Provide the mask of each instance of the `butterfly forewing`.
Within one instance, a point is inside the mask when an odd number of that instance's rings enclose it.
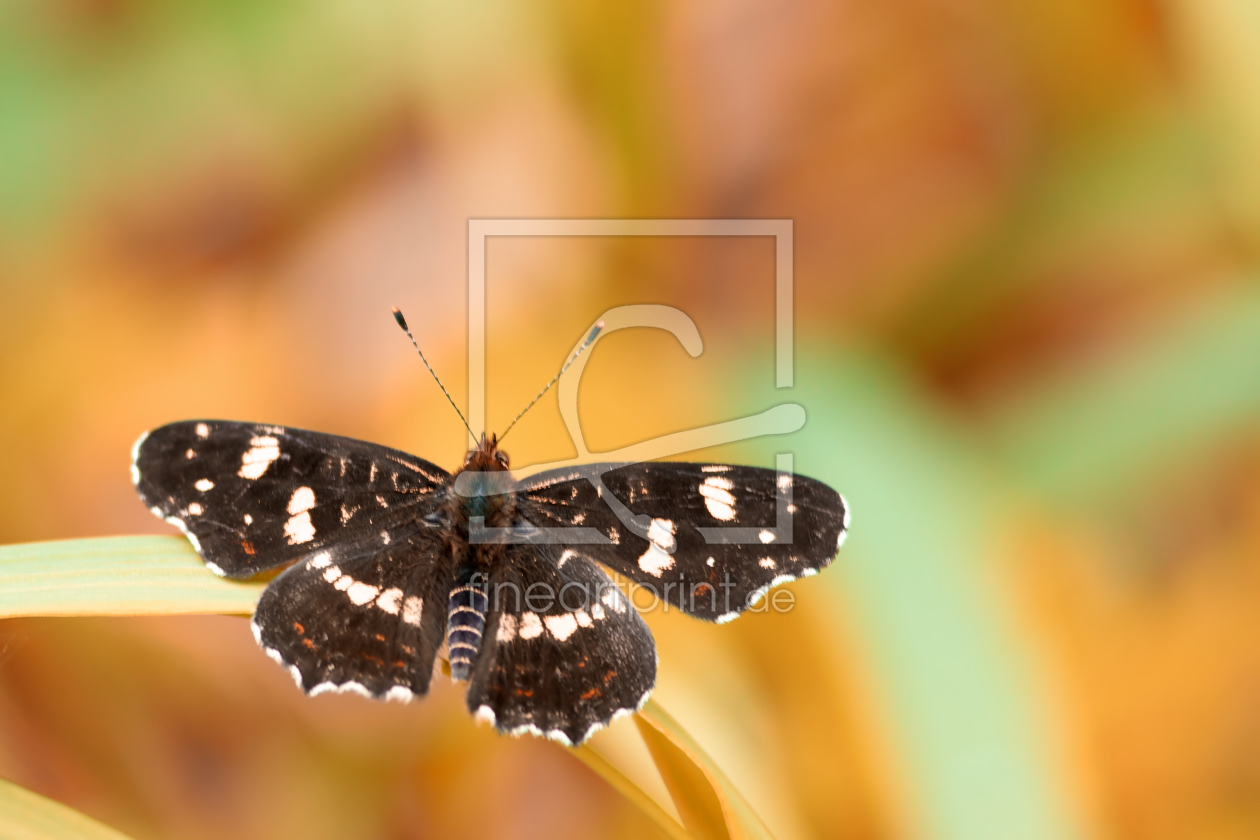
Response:
[[[312,695],[328,691],[354,691],[371,697],[407,699],[427,693],[435,659],[445,631],[445,598],[452,585],[449,564],[443,562],[441,530],[418,522],[392,529],[388,546],[373,534],[364,534],[358,542],[344,541],[310,554],[278,576],[265,589],[251,622],[258,642],[271,657],[288,668],[299,686]]]
[[[604,538],[570,546],[651,590],[662,599],[699,618],[721,622],[730,620],[759,600],[771,586],[814,574],[831,563],[846,533],[848,512],[844,499],[827,485],[805,476],[754,467],[674,462],[629,464],[599,464],[537,474],[521,482],[518,511],[538,528],[590,528]]]
[[[480,651],[467,692],[468,707],[479,719],[492,721],[501,732],[515,734],[527,731],[569,744],[578,744],[616,717],[639,709],[655,684],[656,652],[650,632],[627,598],[596,565],[575,552],[547,544],[508,546],[502,562],[490,576],[488,590],[490,610]]]
[[[344,437],[268,425],[212,420],[175,423],[154,430],[138,440],[133,455],[133,479],[142,498],[152,511],[186,532],[212,572],[239,579],[281,565],[319,549],[370,534],[383,535],[398,524],[421,518],[436,511],[450,475],[435,465],[396,450]]]

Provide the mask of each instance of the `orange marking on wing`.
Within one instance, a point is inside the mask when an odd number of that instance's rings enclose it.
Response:
[[[249,555],[255,555],[256,553],[255,547],[253,545],[249,540],[242,540],[241,545],[242,549]]]
[[[307,647],[313,650],[317,647],[311,639],[307,638],[302,640],[302,643]]]
[[[519,689],[515,689],[513,693],[517,696],[531,697],[535,693],[531,690],[521,689],[517,688]]]
[[[378,633],[379,634],[374,634],[374,637],[379,641],[384,642],[385,640],[384,636],[383,635]]]
[[[600,696],[602,692],[599,688],[592,688],[580,695],[580,699],[587,700]]]
[[[610,670],[604,675],[603,680],[605,684],[606,684],[614,678],[616,677],[617,673],[615,670]]]
[[[304,629],[303,625],[295,621],[292,625],[298,634],[304,634]]]

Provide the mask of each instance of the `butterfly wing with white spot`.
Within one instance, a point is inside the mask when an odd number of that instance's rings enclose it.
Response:
[[[625,596],[599,568],[585,558],[550,545],[511,545],[490,575],[488,594],[490,608],[480,651],[475,662],[467,696],[468,707],[479,720],[493,722],[500,732],[511,734],[529,732],[575,746],[615,718],[641,709],[656,681],[656,655],[651,632]]]
[[[437,511],[450,477],[442,468],[402,452],[358,440],[302,430],[238,422],[205,420],[168,424],[141,437],[133,452],[132,476],[141,497],[154,513],[185,531],[209,568],[219,574],[239,579],[290,562],[317,549],[374,535],[384,540],[394,523],[418,519]]]
[[[599,464],[539,473],[521,482],[518,514],[541,529],[583,528],[583,538],[567,545],[650,589],[659,597],[700,619],[724,623],[759,601],[772,586],[816,573],[833,561],[848,529],[848,509],[842,496],[827,485],[808,477],[755,467],[681,462],[653,462],[637,464]],[[564,532],[556,529],[551,537],[564,542]]]
[[[342,543],[310,554],[278,576],[265,588],[251,623],[258,642],[271,657],[288,668],[301,688],[312,695],[330,691],[353,691],[370,697],[404,699],[427,693],[436,654],[442,642],[446,622],[444,601],[452,585],[450,565],[442,554],[442,538],[438,529],[415,522],[393,528],[388,547],[373,539]]]

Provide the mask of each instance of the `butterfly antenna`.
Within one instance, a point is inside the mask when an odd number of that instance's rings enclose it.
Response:
[[[584,341],[573,353],[555,376],[539,393],[508,425],[502,434],[498,436],[498,440],[502,441],[511,429],[529,409],[533,407],[541,398],[559,379],[585,350],[593,343],[604,326],[604,321],[600,320],[594,325]]]
[[[456,412],[474,440],[476,436],[451,396],[425,357],[407,324],[401,311],[396,307],[392,307],[393,316],[400,327],[407,335],[425,365]]]

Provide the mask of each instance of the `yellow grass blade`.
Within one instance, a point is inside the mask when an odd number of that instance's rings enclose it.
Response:
[[[127,840],[126,836],[70,808],[0,779],[0,836],[8,840]]]
[[[635,718],[641,734],[673,798],[677,809],[689,833],[698,838],[721,840],[741,840],[757,838],[771,838],[771,834],[737,789],[691,736],[659,705],[650,700]]]

